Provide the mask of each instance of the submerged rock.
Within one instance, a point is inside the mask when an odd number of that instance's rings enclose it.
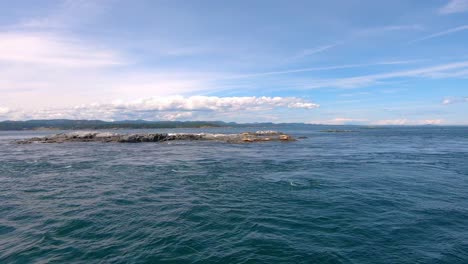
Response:
[[[203,140],[222,141],[232,143],[254,142],[273,141],[295,141],[295,139],[289,135],[275,131],[267,131],[247,132],[239,134],[230,134],[190,133],[175,133],[171,134],[165,133],[129,134],[122,134],[106,132],[80,131],[76,132],[62,133],[50,136],[42,137],[35,137],[29,139],[14,141],[19,144],[44,143],[55,143],[78,142],[100,142],[107,143],[111,142],[120,143],[162,142],[167,141],[198,140]]]

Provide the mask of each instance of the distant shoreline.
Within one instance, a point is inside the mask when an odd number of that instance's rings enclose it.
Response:
[[[37,120],[15,121],[0,121],[0,131],[45,131],[68,130],[108,130],[131,129],[169,129],[190,128],[194,129],[215,128],[240,128],[258,126],[265,126],[265,127],[286,125],[291,126],[313,126],[336,127],[344,126],[355,127],[359,127],[365,129],[375,129],[393,127],[456,127],[466,127],[466,125],[387,125],[343,124],[319,124],[297,123],[277,123],[265,122],[243,123],[216,121],[157,121],[135,120],[113,121],[91,120],[50,119],[52,120]],[[326,129],[328,132],[342,130],[340,129]]]
[[[219,121],[151,121],[139,120],[117,121],[85,120],[73,120],[60,119],[56,120],[38,120],[16,121],[4,121],[0,122],[0,131],[42,131],[65,130],[103,130],[126,129],[154,129],[177,128],[214,128],[236,126],[238,125],[234,123],[227,123]]]

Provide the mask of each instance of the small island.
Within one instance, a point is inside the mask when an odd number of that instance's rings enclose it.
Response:
[[[205,140],[218,141],[230,143],[247,143],[258,142],[279,141],[281,142],[296,141],[292,136],[276,131],[266,131],[246,132],[238,134],[225,134],[203,133],[149,133],[123,134],[108,132],[82,131],[77,131],[75,132],[61,133],[44,137],[37,137],[15,141],[18,144],[45,143],[56,143],[79,142],[91,142],[114,143],[133,143],[158,142],[192,140]]]

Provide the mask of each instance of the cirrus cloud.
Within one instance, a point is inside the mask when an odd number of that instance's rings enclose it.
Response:
[[[468,11],[468,0],[450,0],[446,5],[439,9],[439,13],[444,14],[449,14],[460,13]]]
[[[62,67],[92,67],[113,66],[122,64],[123,60],[114,52],[102,48],[92,47],[76,40],[60,37],[54,34],[11,32],[0,32],[0,62],[28,64],[51,65]]]
[[[467,103],[468,101],[468,97],[446,97],[442,102],[443,105],[447,105],[459,103]]]

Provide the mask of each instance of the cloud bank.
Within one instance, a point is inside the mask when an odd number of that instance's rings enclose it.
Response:
[[[369,119],[357,118],[337,117],[339,118],[335,118],[326,120],[315,120],[306,123],[311,124],[315,124],[338,125],[369,125],[388,126],[411,125],[409,126],[420,125],[440,125],[444,123],[444,119],[411,119],[405,118],[374,120]]]
[[[301,98],[293,97],[232,97],[198,96],[187,97],[179,96],[171,96],[169,97],[152,97],[128,102],[122,101],[115,101],[111,103],[99,103],[82,105],[65,108],[59,108],[43,109],[35,111],[10,110],[5,108],[0,108],[0,118],[3,114],[3,119],[23,120],[28,119],[55,119],[59,118],[76,119],[94,119],[113,120],[136,119],[159,120],[199,120],[216,118],[224,114],[234,115],[238,113],[250,113],[253,115],[260,113],[282,109],[282,111],[294,111],[294,109],[300,109],[309,110],[320,107],[319,105]]]
[[[439,119],[432,119],[418,120],[398,119],[390,119],[388,120],[381,120],[374,122],[373,123],[373,124],[378,125],[439,125],[443,123],[443,120]]]

